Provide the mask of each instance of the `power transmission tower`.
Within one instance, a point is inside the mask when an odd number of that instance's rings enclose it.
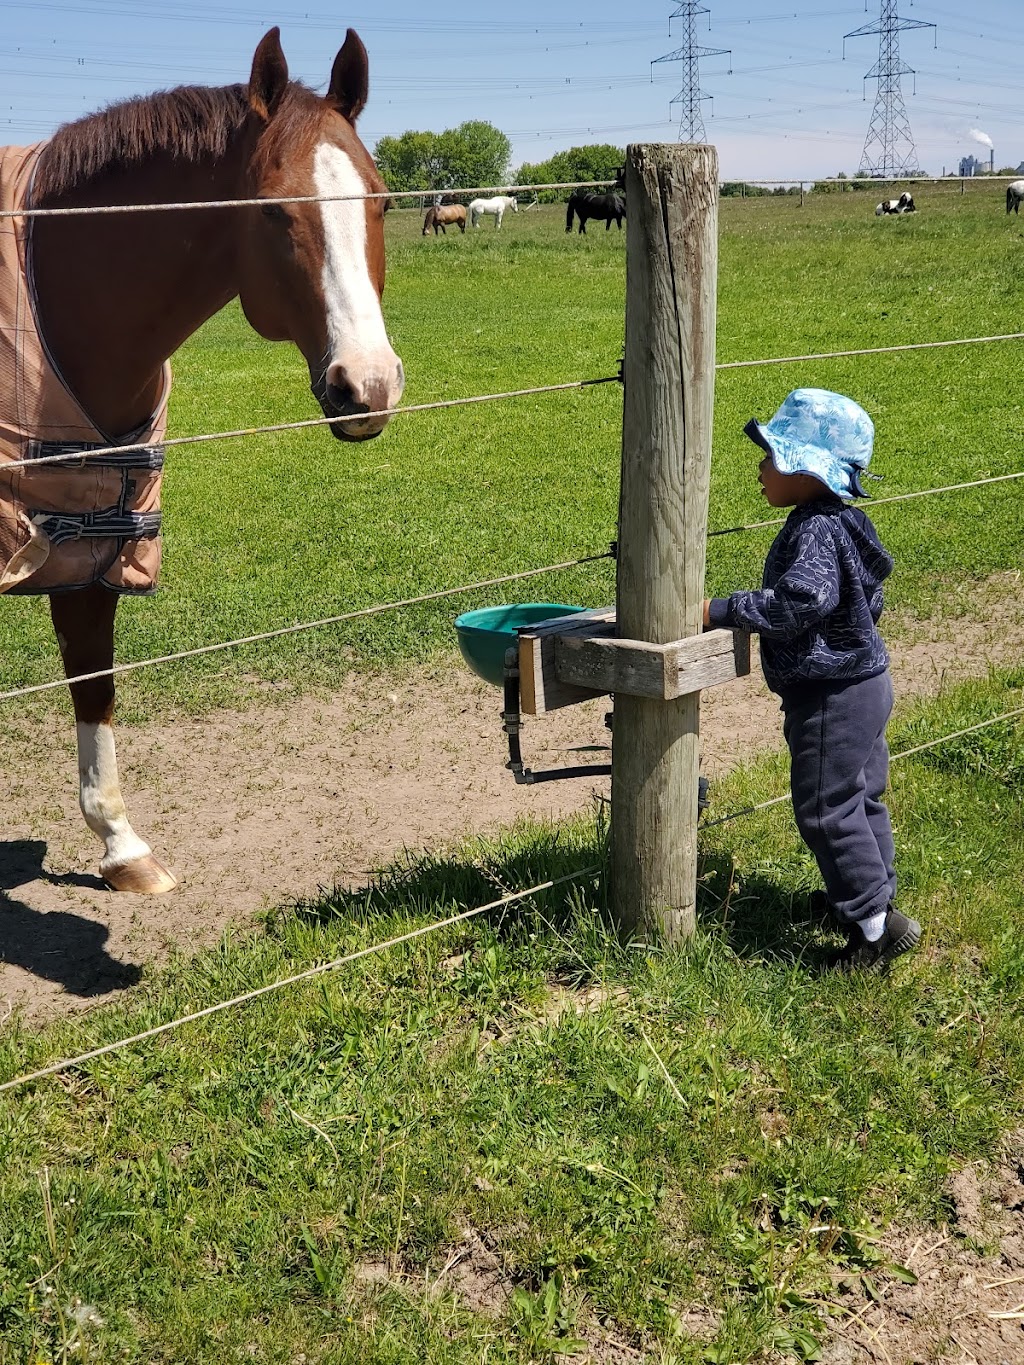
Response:
[[[875,100],[859,169],[879,177],[895,177],[919,173],[916,150],[901,88],[901,75],[914,73],[914,69],[900,60],[899,33],[907,29],[936,28],[935,24],[900,17],[897,12],[897,0],[881,0],[881,19],[844,35],[844,58],[846,40],[855,36],[880,35],[879,60],[863,78],[877,80]]]
[[[678,103],[681,107],[679,141],[704,143],[706,138],[701,105],[703,100],[712,98],[700,90],[699,58],[719,55],[731,55],[731,50],[706,47],[696,41],[696,16],[702,14],[710,14],[710,10],[698,4],[696,0],[683,0],[670,16],[670,20],[681,16],[685,22],[685,40],[682,46],[670,53],[653,61],[651,65],[671,61],[681,61],[683,65],[683,83],[679,92],[670,102],[670,106]]]

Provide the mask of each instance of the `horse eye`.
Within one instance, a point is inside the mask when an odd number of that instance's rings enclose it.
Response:
[[[275,203],[267,203],[260,206],[262,214],[269,220],[282,225],[287,225],[290,221],[289,216],[283,205]]]

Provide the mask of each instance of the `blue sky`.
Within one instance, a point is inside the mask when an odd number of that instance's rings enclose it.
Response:
[[[254,47],[268,27],[278,23],[292,74],[322,88],[347,23],[358,29],[371,54],[371,99],[360,125],[365,143],[412,128],[439,130],[470,118],[488,119],[511,136],[515,165],[578,143],[675,140],[679,123],[669,103],[681,85],[679,65],[650,63],[680,45],[681,23],[668,24],[674,0],[491,3],[456,0],[352,0],[351,8],[310,0],[2,0],[0,142],[34,142],[68,120],[118,99],[182,83],[219,84],[246,80]],[[700,20],[700,42],[732,53],[702,62],[707,137],[719,147],[723,176],[805,178],[858,168],[875,86],[861,79],[878,58],[877,36],[849,40],[843,61],[843,34],[878,18],[879,0],[768,0],[707,0],[711,13]],[[900,0],[900,14],[938,26],[903,34],[901,56],[918,74],[904,78],[904,93],[922,168],[936,174],[970,151],[988,154],[971,129],[991,137],[998,165],[1024,162],[1024,107],[1019,76],[1024,55],[1024,9],[1017,0],[979,0],[960,8],[951,0]]]

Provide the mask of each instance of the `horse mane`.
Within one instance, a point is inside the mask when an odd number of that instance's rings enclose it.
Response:
[[[232,84],[224,87],[185,86],[121,101],[59,128],[42,149],[34,181],[34,196],[37,202],[76,190],[106,171],[140,164],[161,152],[170,152],[176,161],[193,164],[223,157],[249,112],[247,84]],[[301,82],[290,82],[281,104],[295,107],[311,124],[323,116],[323,100]]]

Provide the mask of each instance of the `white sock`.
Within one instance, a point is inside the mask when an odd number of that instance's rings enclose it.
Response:
[[[875,942],[880,939],[884,931],[886,915],[886,910],[880,910],[873,915],[859,920],[858,924],[867,942]]]

